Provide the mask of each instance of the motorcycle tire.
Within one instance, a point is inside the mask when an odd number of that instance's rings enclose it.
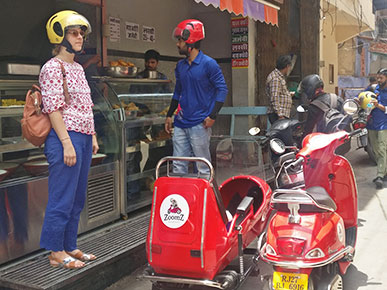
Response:
[[[341,273],[340,272],[339,267],[337,263],[335,263],[327,266],[322,269],[323,270],[321,274],[324,274],[318,278],[320,279],[312,279],[314,280],[315,288],[317,290],[343,290],[344,288],[343,281],[343,277]]]
[[[365,147],[365,151],[366,151],[373,165],[377,165],[375,154],[372,148],[371,143],[369,137],[368,138],[367,146]]]

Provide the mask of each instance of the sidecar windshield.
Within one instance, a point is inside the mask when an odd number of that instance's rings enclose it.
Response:
[[[250,175],[255,176],[267,181],[274,178],[274,173],[270,161],[270,157],[268,145],[264,142],[265,137],[258,138],[253,136],[233,137],[226,137],[220,136],[211,138],[211,154],[213,158],[212,162],[215,169],[215,178],[218,184],[222,184],[226,180],[231,177],[239,175]]]

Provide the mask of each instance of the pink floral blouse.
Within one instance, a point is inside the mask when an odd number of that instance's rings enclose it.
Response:
[[[39,78],[40,85],[42,94],[43,112],[48,114],[58,110],[60,110],[65,124],[68,131],[74,131],[90,135],[95,134],[94,121],[92,107],[94,105],[91,98],[91,92],[82,66],[75,62],[69,63],[53,58],[52,58],[42,67]],[[62,63],[66,72],[66,76],[70,100],[69,104],[66,104],[63,92],[63,80],[62,73],[59,61]]]

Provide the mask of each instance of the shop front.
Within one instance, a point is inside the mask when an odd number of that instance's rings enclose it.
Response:
[[[136,73],[112,74],[101,68],[87,71],[87,75],[92,92],[96,128],[100,150],[99,154],[94,156],[89,176],[86,206],[81,215],[79,234],[112,222],[150,204],[154,179],[154,169],[161,158],[172,154],[171,138],[163,131],[165,116],[173,93],[174,71],[175,64],[181,57],[171,36],[174,26],[184,19],[195,18],[205,23],[206,37],[201,50],[217,60],[223,71],[230,93],[226,101],[226,107],[238,104],[237,96],[244,96],[245,87],[240,90],[234,79],[248,77],[252,67],[233,67],[232,52],[232,15],[200,1],[182,0],[145,1],[137,0],[127,1],[59,0],[53,1],[39,0],[41,5],[36,5],[27,0],[22,0],[17,3],[4,5],[0,13],[1,22],[16,23],[8,30],[1,29],[0,69],[0,265],[39,249],[39,239],[47,198],[48,165],[44,155],[44,148],[34,147],[21,137],[20,121],[22,116],[25,94],[32,84],[38,83],[38,76],[41,65],[50,58],[50,48],[45,33],[45,22],[55,12],[66,9],[76,10],[90,20],[93,30],[86,42],[85,53],[78,61],[86,60],[94,55],[100,55],[104,66],[108,67],[119,61],[126,63],[126,67],[136,67],[138,71],[144,70],[144,52],[150,49],[156,50],[161,54],[158,68],[168,79],[136,78]],[[251,50],[255,42],[250,42],[247,48]],[[216,131],[229,130],[220,126]],[[232,7],[220,7],[234,12]],[[254,79],[250,79],[248,86],[252,86]],[[247,92],[252,99],[254,92]],[[236,59],[244,55],[238,52]],[[247,23],[250,28],[254,21]],[[36,17],[30,18],[31,13]]]

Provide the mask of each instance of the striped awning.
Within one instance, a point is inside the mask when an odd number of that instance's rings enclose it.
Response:
[[[222,11],[226,10],[237,15],[242,15],[246,17],[249,17],[255,20],[278,26],[278,13],[279,7],[271,3],[264,0],[193,0],[198,3],[201,2],[207,6],[211,4],[213,6],[222,10]]]

